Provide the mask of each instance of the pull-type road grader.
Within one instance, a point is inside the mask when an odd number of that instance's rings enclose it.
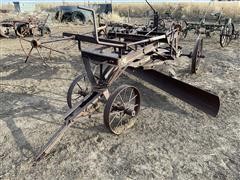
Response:
[[[176,55],[178,50],[178,45],[170,43],[170,40],[175,40],[178,33],[178,29],[172,29],[161,35],[151,36],[123,34],[116,34],[111,38],[102,38],[98,37],[98,33],[103,27],[97,27],[95,12],[91,9],[79,7],[80,9],[88,11],[92,14],[94,25],[94,30],[93,35],[84,35],[68,33],[63,33],[63,36],[77,41],[79,49],[81,52],[82,59],[86,72],[86,76],[79,76],[72,82],[67,95],[67,102],[70,109],[64,118],[64,123],[37,155],[36,159],[39,160],[45,155],[49,153],[54,146],[62,137],[65,131],[71,127],[75,123],[80,120],[82,116],[88,116],[98,109],[100,102],[105,104],[103,115],[104,123],[111,132],[118,135],[122,133],[134,125],[137,116],[140,110],[140,105],[141,99],[139,90],[135,86],[124,84],[117,88],[114,92],[110,93],[109,87],[125,72],[148,83],[153,86],[157,87],[212,116],[216,116],[219,110],[220,102],[218,96],[214,95],[210,93],[163,74],[149,67],[153,64],[163,61]],[[202,58],[198,52],[201,48],[199,45],[200,39],[198,39],[192,54],[195,59]]]

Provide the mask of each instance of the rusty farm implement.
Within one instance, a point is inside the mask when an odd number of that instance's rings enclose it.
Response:
[[[205,34],[207,38],[208,37],[211,37],[211,33],[215,32],[219,32],[219,40],[221,47],[225,47],[229,45],[231,41],[235,38],[235,34],[237,34],[236,30],[235,32],[235,27],[233,23],[231,18],[226,17],[225,18],[221,12],[219,13],[212,13],[211,16],[214,17],[214,21],[207,20],[206,15],[197,22],[195,22],[185,21],[186,26],[185,27],[183,30],[183,37],[186,37],[188,33],[188,32],[193,30],[195,34]]]
[[[168,14],[168,16],[164,18],[162,17],[161,16],[157,10],[146,0],[145,1],[152,11],[152,17],[150,17],[146,25],[141,25],[125,23],[111,23],[111,22],[108,24],[106,23],[108,27],[108,31],[112,33],[116,32],[117,33],[137,34],[147,35],[159,33],[163,33],[174,26],[177,27],[178,26],[180,38],[182,35],[182,30],[185,29],[186,29],[186,25],[185,21],[182,21],[174,19],[171,14]]]
[[[134,76],[152,85],[161,89],[200,110],[210,115],[215,116],[218,114],[220,103],[218,96],[205,91],[183,82],[165,75],[151,68],[151,64],[157,63],[156,56],[162,59],[166,59],[177,52],[169,41],[169,37],[173,36],[178,31],[175,29],[170,30],[164,34],[152,36],[123,34],[119,34],[115,33],[114,37],[108,38],[99,38],[98,33],[102,28],[97,26],[95,12],[91,9],[78,7],[89,12],[93,18],[94,30],[93,35],[85,35],[69,33],[63,33],[63,36],[70,38],[78,42],[78,47],[81,53],[82,59],[86,72],[78,76],[72,83],[69,88],[67,95],[67,102],[70,109],[65,115],[63,125],[56,131],[47,144],[42,147],[36,158],[38,160],[48,154],[51,150],[61,139],[66,131],[75,123],[81,119],[81,117],[91,115],[98,107],[100,103],[105,104],[103,115],[104,125],[113,133],[118,135],[122,133],[133,126],[136,121],[136,117],[140,111],[140,106],[141,100],[140,91],[135,87],[131,85],[123,84],[110,93],[109,87],[124,73]],[[201,58],[198,52],[200,39],[198,39],[196,48],[193,53],[197,58]]]
[[[9,38],[13,31],[17,37],[36,36],[42,36],[46,34],[50,34],[51,32],[50,28],[46,25],[49,15],[42,21],[41,21],[35,18],[29,17],[28,19],[24,20],[5,20],[1,22],[0,23],[0,37],[3,36],[1,37]]]

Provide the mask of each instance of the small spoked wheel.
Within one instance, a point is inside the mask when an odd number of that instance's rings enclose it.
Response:
[[[227,24],[222,28],[220,35],[220,43],[221,47],[225,47],[229,45],[229,44],[232,39],[232,37],[234,33],[234,25],[231,23]]]
[[[109,98],[105,106],[104,113],[104,123],[109,130],[113,133],[118,135],[122,133],[133,126],[136,120],[135,116],[136,117],[140,109],[140,94],[137,88],[133,86],[127,85],[122,85],[113,92]]]
[[[200,60],[203,56],[203,39],[199,38],[198,37],[195,45],[195,46],[191,55],[192,60],[191,69],[191,73],[196,73],[199,67],[200,61]]]
[[[69,88],[67,94],[67,103],[69,108],[71,108],[73,107],[87,95],[91,92],[92,88],[91,89],[91,85],[86,75],[87,74],[83,74],[79,75],[74,79]]]

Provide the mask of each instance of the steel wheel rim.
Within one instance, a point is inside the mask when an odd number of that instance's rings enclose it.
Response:
[[[87,78],[85,74],[77,76],[71,84],[68,91],[67,97],[67,101],[69,108],[70,108],[74,107],[77,103],[78,102],[84,99],[84,97],[88,95],[91,91],[91,88],[90,83]]]
[[[106,110],[105,108],[104,115],[105,123],[112,133],[117,134],[117,135],[121,134],[124,130],[131,128],[134,124],[136,120],[136,118],[135,118],[139,112],[140,108],[140,94],[138,90],[135,87],[131,86],[125,86],[127,85],[119,87],[121,89],[114,94],[112,95],[115,96],[111,99],[110,97],[111,104],[109,108]]]

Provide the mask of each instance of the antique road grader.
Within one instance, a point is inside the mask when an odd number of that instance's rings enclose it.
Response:
[[[51,151],[51,150],[62,137],[67,129],[68,129],[82,117],[91,115],[98,108],[100,103],[105,104],[103,115],[104,123],[111,132],[118,135],[133,126],[140,109],[141,98],[139,90],[135,86],[124,84],[119,87],[110,93],[109,88],[123,73],[127,73],[131,77],[135,77],[141,79],[151,85],[159,88],[204,112],[212,116],[216,116],[219,110],[220,102],[219,98],[215,95],[183,82],[165,75],[149,67],[149,64],[155,63],[161,59],[166,59],[176,50],[169,41],[171,36],[177,34],[177,29],[172,29],[161,35],[151,36],[124,34],[116,34],[111,38],[102,38],[98,37],[98,32],[104,27],[97,27],[95,12],[91,9],[80,7],[79,8],[90,12],[93,18],[94,30],[93,35],[84,35],[69,33],[63,33],[64,37],[73,39],[78,42],[78,46],[81,53],[82,59],[86,72],[86,76],[79,75],[72,83],[68,91],[67,98],[67,102],[70,109],[66,114],[64,118],[64,124],[55,133],[46,145],[45,144],[36,157],[36,160],[39,160]],[[201,46],[196,46],[193,53],[196,58],[201,58],[198,53]],[[157,60],[156,55],[160,59]]]

